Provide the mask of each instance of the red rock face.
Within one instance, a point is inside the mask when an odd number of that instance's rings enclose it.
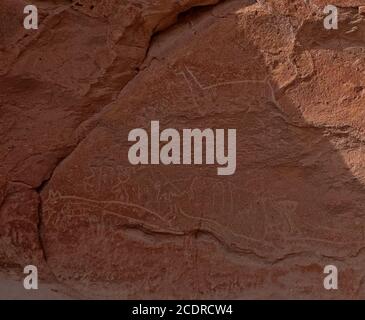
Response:
[[[339,9],[339,30],[326,30],[323,25],[325,1],[198,1],[155,1],[151,4],[133,1],[34,1],[40,12],[39,30],[25,30],[22,25],[24,1],[2,1],[0,8],[0,109],[0,269],[7,277],[12,274],[21,275],[24,265],[37,264],[43,281],[61,286],[68,296],[87,298],[233,298],[363,298],[365,294],[363,283],[364,263],[365,158],[363,153],[365,86],[365,27],[361,1],[332,1]],[[148,129],[152,120],[159,120],[161,128],[220,128],[237,130],[237,169],[232,176],[218,176],[214,165],[130,165],[128,134],[134,128]],[[339,290],[325,290],[323,284],[325,265],[336,265],[339,271]]]

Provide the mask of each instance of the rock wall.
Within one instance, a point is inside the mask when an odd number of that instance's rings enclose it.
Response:
[[[233,298],[364,298],[365,196],[364,116],[365,90],[365,15],[361,13],[365,1],[332,1],[340,10],[339,30],[326,30],[323,26],[325,1],[284,0],[256,1],[245,0],[123,1],[33,1],[40,13],[40,29],[27,31],[23,27],[23,8],[29,2],[20,0],[3,0],[0,6],[0,220],[0,271],[7,275],[21,276],[24,264],[36,264],[44,281],[62,286],[69,296],[84,298]],[[161,128],[237,128],[237,170],[233,176],[218,176],[212,166],[132,166],[128,160],[128,133],[135,128],[149,128],[151,120],[159,120]],[[340,290],[328,291],[323,288],[323,267],[334,263],[340,271]]]

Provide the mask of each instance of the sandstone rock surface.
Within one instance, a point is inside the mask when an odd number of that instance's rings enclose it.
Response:
[[[365,17],[360,13],[365,1],[332,1],[340,10],[339,30],[326,30],[323,26],[323,0],[213,1],[196,0],[120,1],[33,1],[39,8],[41,18],[39,30],[26,31],[22,26],[24,0],[5,0],[0,5],[0,160],[0,269],[5,275],[19,277],[25,264],[36,264],[40,268],[43,281],[63,287],[62,295],[79,298],[233,298],[365,298],[364,276],[365,272],[365,155],[363,150],[365,135]],[[218,176],[211,166],[132,166],[128,160],[128,132],[135,128],[148,128],[151,120],[159,120],[162,128],[237,128],[237,170],[233,176]],[[328,291],[323,289],[323,267],[335,263],[341,274],[341,291]]]

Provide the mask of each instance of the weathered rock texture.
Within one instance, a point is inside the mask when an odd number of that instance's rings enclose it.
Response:
[[[331,0],[340,10],[339,29],[328,31],[323,26],[323,0],[218,1],[190,0],[123,1],[119,0],[32,1],[40,10],[40,30],[27,31],[22,27],[23,9],[28,0],[3,0],[0,5],[0,267],[3,274],[21,276],[24,265],[37,264],[43,281],[63,286],[69,297],[100,298],[365,298],[365,154],[363,148],[365,137],[365,17],[362,13],[365,1]],[[214,168],[203,166],[131,166],[128,161],[128,132],[135,128],[149,128],[150,120],[159,120],[162,128],[237,128],[237,170],[234,176],[217,176]],[[323,267],[330,263],[339,268],[339,291],[328,291],[323,288]]]

